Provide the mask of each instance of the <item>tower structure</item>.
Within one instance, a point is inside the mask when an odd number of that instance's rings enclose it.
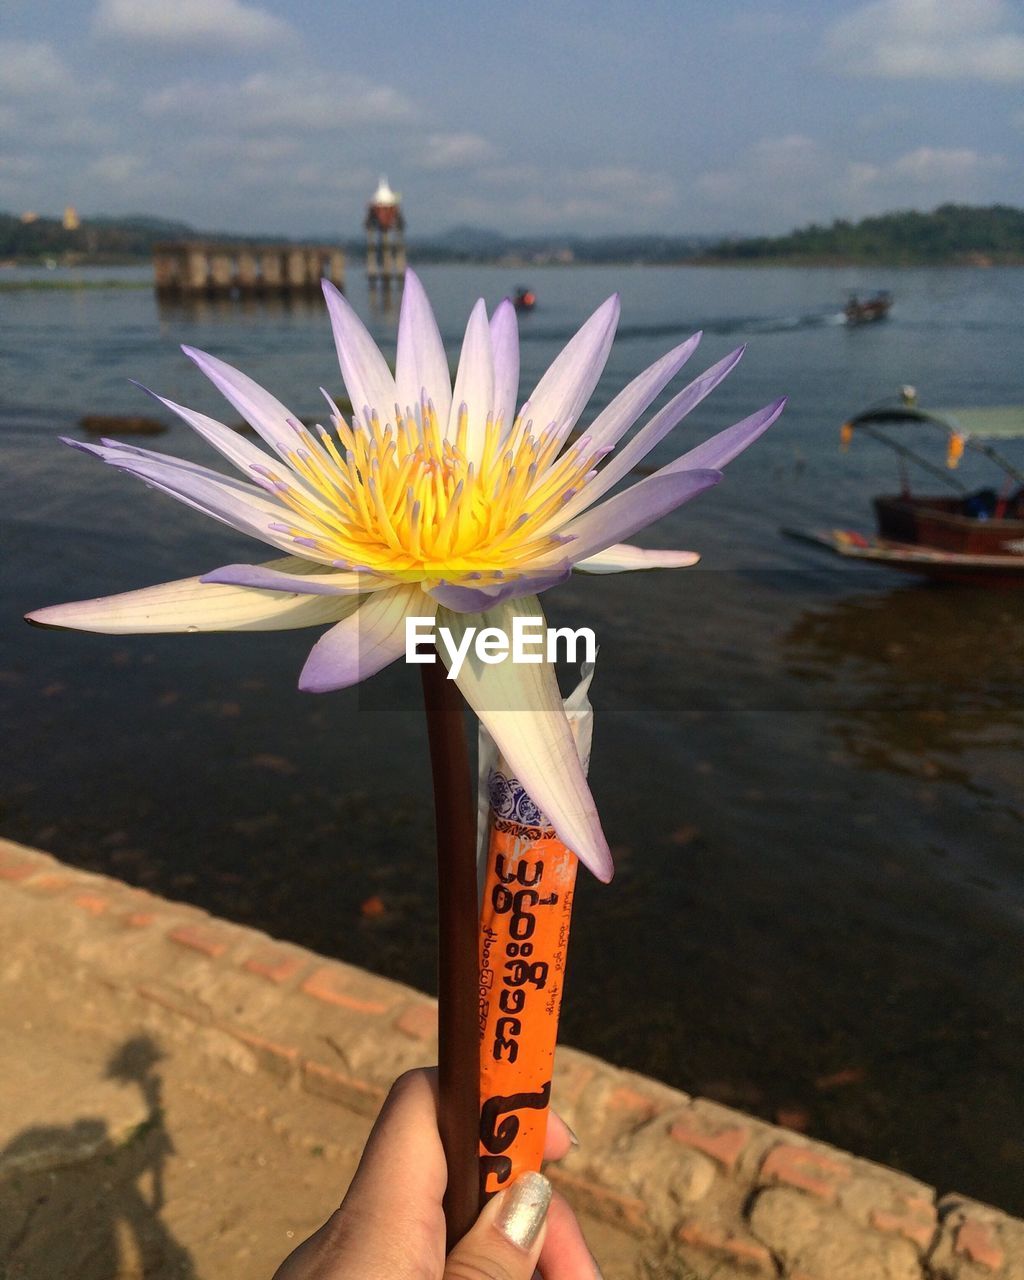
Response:
[[[390,187],[386,177],[382,176],[368,206],[364,225],[367,233],[367,275],[371,283],[380,282],[387,285],[404,274],[406,263],[404,235],[405,223],[399,196]]]

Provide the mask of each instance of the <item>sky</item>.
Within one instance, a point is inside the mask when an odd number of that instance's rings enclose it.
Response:
[[[1024,204],[1024,5],[1018,0],[610,0],[442,0],[70,0],[0,0],[0,210],[58,213],[70,202],[84,215],[142,212],[187,221],[200,229],[337,238],[357,236],[379,173],[401,194],[412,238],[467,225],[526,235],[778,233],[805,223],[948,202]]]

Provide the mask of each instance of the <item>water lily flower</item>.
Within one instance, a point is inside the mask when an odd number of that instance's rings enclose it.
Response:
[[[109,597],[44,608],[28,615],[37,624],[107,633],[251,631],[330,625],[312,649],[299,678],[300,689],[319,692],[343,688],[365,679],[404,654],[406,616],[433,617],[458,640],[469,626],[497,626],[509,634],[512,616],[542,616],[537,594],[565,580],[573,569],[594,573],[688,566],[699,558],[689,551],[641,550],[624,540],[721,480],[721,468],[776,421],[785,401],[776,401],[610,498],[606,496],[730,372],[743,352],[735,350],[679,392],[616,452],[629,431],[690,357],[701,336],[697,333],[641,373],[575,439],[571,436],[605,367],[620,312],[617,296],[602,304],[562,350],[518,412],[519,352],[515,309],[505,300],[489,319],[482,299],[469,316],[454,386],[436,320],[417,276],[406,273],[394,376],[364,325],[334,286],[323,284],[343,377],[354,411],[348,422],[328,395],[331,428],[309,429],[265,389],[221,360],[185,346],[184,351],[261,437],[269,452],[203,414],[156,396],[237,468],[241,478],[122,442],[70,443],[283,554],[265,564],[230,564],[198,576]],[[566,843],[600,879],[610,879],[613,866],[549,664],[464,662],[457,684],[524,786]]]

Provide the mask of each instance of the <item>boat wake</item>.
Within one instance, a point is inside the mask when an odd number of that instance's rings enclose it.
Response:
[[[788,333],[803,330],[842,326],[846,323],[843,311],[830,311],[768,316],[747,315],[721,317],[717,319],[668,321],[658,323],[621,325],[617,331],[617,341],[683,339],[700,328],[707,334],[723,336],[755,334]],[[554,327],[541,328],[532,323],[521,330],[520,341],[524,344],[535,342],[548,343],[567,341],[576,331],[570,328]]]

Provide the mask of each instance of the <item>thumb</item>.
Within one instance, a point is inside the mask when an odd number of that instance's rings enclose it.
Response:
[[[442,1280],[532,1280],[545,1234],[547,1212],[552,1196],[551,1185],[543,1175],[531,1171],[518,1178],[513,1184],[487,1203],[474,1225],[448,1256]]]

